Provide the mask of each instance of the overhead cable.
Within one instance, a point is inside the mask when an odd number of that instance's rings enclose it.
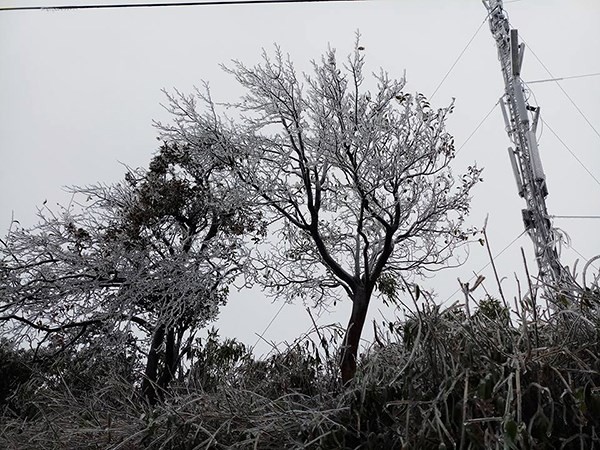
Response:
[[[475,128],[472,132],[456,151],[456,154],[458,154],[462,148],[466,145],[477,131],[483,124],[499,104],[500,100],[498,100],[492,107]]]
[[[285,306],[287,305],[287,302],[283,302],[281,306],[274,316],[265,328],[261,334],[258,334],[258,338],[254,345],[250,348],[253,349],[257,346],[260,341],[260,340],[264,340],[264,336],[274,322],[280,314]]]
[[[477,271],[467,282],[469,282],[476,278],[480,273],[488,267],[494,262],[520,238],[528,231],[524,230],[515,238],[508,244],[497,254],[491,258],[491,260]],[[448,298],[441,303],[444,304],[454,296],[462,290],[462,288],[459,288],[451,294]]]
[[[0,7],[0,11],[49,11],[72,10],[109,9],[128,8],[175,7],[210,6],[227,5],[273,4],[300,3],[315,3],[350,2],[367,1],[365,0],[208,0],[206,1],[169,2],[129,3],[101,4],[68,5],[40,6]]]
[[[549,215],[548,217],[552,218],[567,219],[600,219],[600,215]]]
[[[466,45],[460,53],[452,65],[439,83],[429,98],[431,100],[457,64],[483,26],[486,22],[488,18],[489,13],[484,19],[470,39]]]
[[[582,259],[591,263],[591,261],[597,258],[588,258],[585,256],[571,245],[569,243],[568,247],[580,256]],[[600,270],[600,268],[593,264],[591,264],[592,267],[597,270]]]
[[[588,174],[593,178],[596,183],[600,186],[600,181],[584,164],[576,155],[570,148],[558,135],[548,123],[543,119],[541,119],[543,124],[544,124],[567,150],[575,159]]]
[[[583,118],[592,129],[600,139],[600,133],[587,117],[586,115],[579,107],[571,97],[565,90],[561,85],[558,80],[553,80],[559,88]],[[534,56],[544,69],[550,76],[552,78],[556,78],[547,67],[536,54],[527,43],[529,50]]]
[[[595,73],[585,74],[572,76],[562,77],[552,78],[537,80],[532,81],[528,81],[527,84],[531,84],[548,82],[564,80],[581,78],[597,76],[600,76],[600,72]]]

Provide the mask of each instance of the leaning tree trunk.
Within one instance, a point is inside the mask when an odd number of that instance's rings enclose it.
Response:
[[[159,350],[164,340],[165,330],[164,325],[160,325],[155,331],[152,338],[148,354],[145,372],[141,387],[143,396],[147,399],[152,406],[156,403],[158,396],[158,380]]]
[[[173,379],[176,371],[178,360],[178,349],[175,340],[175,330],[171,327],[166,334],[164,361],[162,369],[161,375],[158,381],[158,385],[163,393],[167,390],[170,383]]]
[[[351,317],[348,324],[344,340],[340,365],[342,380],[344,384],[348,383],[355,375],[357,364],[357,358],[360,340],[368,309],[372,288],[361,286],[358,286],[352,297],[353,303]]]

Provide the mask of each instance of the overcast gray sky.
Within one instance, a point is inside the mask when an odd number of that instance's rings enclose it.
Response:
[[[309,63],[331,45],[343,56],[352,51],[355,31],[360,30],[369,69],[376,71],[381,66],[397,79],[407,70],[407,90],[431,95],[485,18],[486,8],[477,0],[386,0],[379,1],[262,5],[242,5],[90,10],[54,12],[30,11],[0,13],[0,227],[4,235],[12,215],[25,226],[35,223],[36,205],[69,201],[62,186],[118,181],[126,171],[122,165],[146,166],[157,145],[152,119],[169,120],[160,104],[164,99],[161,88],[189,91],[203,80],[209,81],[216,100],[235,100],[241,92],[234,80],[218,67],[234,58],[250,64],[258,61],[262,48],[271,49],[275,42],[291,55],[299,70],[309,70]],[[550,78],[532,51],[557,78],[600,72],[600,2],[593,0],[519,0],[504,4],[527,47],[521,76],[527,81]],[[493,252],[498,253],[523,231],[520,211],[525,205],[518,195],[505,148],[509,145],[499,108],[495,109],[456,157],[456,173],[475,161],[484,168],[484,183],[475,188],[471,224],[481,226],[489,214],[488,232]],[[459,148],[504,93],[495,46],[486,22],[432,100],[433,106],[446,106],[455,96],[457,109],[447,125]],[[550,194],[546,201],[551,215],[600,215],[600,183],[585,171],[546,126],[539,141]],[[600,180],[600,138],[554,82],[530,85],[546,122],[596,178]],[[216,324],[223,334],[253,344],[280,308],[280,303],[271,304],[259,291],[235,293]],[[569,234],[573,248],[563,248],[563,263],[572,267],[574,261],[600,254],[600,221],[556,219],[554,224]],[[422,283],[439,293],[438,302],[458,300],[456,277],[466,280],[488,262],[484,247],[473,245],[468,263]],[[600,131],[600,76],[562,81],[563,87],[595,128]],[[310,328],[310,320],[302,305],[285,306],[264,337],[272,341],[290,340]],[[520,247],[527,251],[530,270],[536,271],[529,239],[524,235],[496,260],[506,288],[514,293],[514,273],[523,278]],[[347,322],[349,303],[318,319],[319,323]],[[59,0],[0,0],[0,6],[68,4]],[[372,305],[370,317],[380,320],[385,311],[376,300]],[[487,277],[486,288],[494,295],[497,291],[488,268],[482,272]],[[261,342],[256,351],[263,352],[269,347]]]

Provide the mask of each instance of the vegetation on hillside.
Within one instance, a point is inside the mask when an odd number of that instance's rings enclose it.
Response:
[[[475,165],[456,178],[449,167],[454,157],[453,139],[444,126],[453,106],[434,110],[423,95],[403,93],[404,82],[376,75],[374,94],[365,89],[363,47],[358,44],[345,64],[339,64],[332,49],[314,67],[313,77],[298,78],[291,62],[278,51],[251,69],[238,62],[229,70],[248,91],[240,103],[226,105],[240,113],[237,121],[220,114],[209,93],[169,96],[173,124],[159,125],[164,141],[146,169],[129,170],[121,183],[73,188],[73,202],[55,211],[44,205],[39,211],[39,223],[28,229],[16,224],[0,242],[0,449],[296,449],[578,449],[600,447],[600,292],[597,275],[590,283],[555,291],[529,276],[515,299],[507,299],[499,285],[499,298],[474,296],[484,279],[479,275],[473,286],[461,283],[461,297],[444,306],[414,282],[425,271],[441,269],[455,258],[455,250],[473,237],[484,244],[487,237],[465,227],[472,188],[482,179]],[[235,282],[263,287],[280,302],[303,301],[318,307],[333,307],[341,299],[353,303],[348,325],[316,328],[282,350],[257,358],[246,345],[212,331],[199,338],[227,300],[230,287]],[[359,345],[370,303],[379,300],[397,306],[398,320],[374,324],[375,341],[361,353]],[[197,111],[198,98],[205,111]]]
[[[533,308],[529,299],[520,300],[512,314],[498,299],[483,299],[470,318],[459,303],[442,308],[423,295],[403,321],[386,324],[386,330],[379,329],[377,341],[362,356],[355,379],[344,387],[338,377],[335,344],[342,336],[342,329],[324,328],[265,358],[255,359],[243,345],[231,339],[220,340],[215,332],[197,343],[192,367],[178,380],[163,401],[153,406],[144,401],[135,382],[134,367],[101,351],[66,354],[52,361],[12,348],[5,342],[2,347],[2,427],[0,447],[10,449],[33,448],[77,449],[216,449],[225,448],[402,449],[483,449],[494,448],[569,449],[592,448],[600,443],[600,321],[596,307],[540,313],[532,320]],[[584,294],[597,305],[600,301],[598,291]]]

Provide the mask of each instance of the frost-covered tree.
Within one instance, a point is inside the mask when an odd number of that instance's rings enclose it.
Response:
[[[226,105],[240,115],[236,120],[219,115],[210,94],[197,91],[193,96],[169,95],[174,121],[172,125],[160,124],[163,139],[184,144],[199,154],[211,154],[228,165],[248,191],[260,197],[269,210],[274,235],[273,250],[260,255],[265,283],[286,299],[300,296],[321,303],[335,301],[345,296],[352,302],[352,310],[339,362],[344,383],[354,376],[359,343],[368,308],[376,290],[393,298],[400,277],[442,267],[452,256],[457,245],[465,239],[463,221],[469,209],[470,190],[479,179],[480,171],[473,167],[457,179],[452,174],[449,166],[455,152],[452,136],[445,130],[445,122],[453,106],[434,110],[422,94],[412,95],[404,91],[405,81],[392,80],[383,70],[375,76],[372,92],[365,88],[363,48],[357,44],[356,49],[343,65],[338,64],[334,50],[327,51],[320,61],[314,62],[312,75],[298,76],[291,61],[277,49],[273,57],[263,53],[263,62],[251,68],[237,61],[226,70],[248,91],[239,103]],[[199,112],[197,104],[198,97],[207,109]]]
[[[0,330],[12,339],[32,339],[37,346],[47,341],[59,352],[69,347],[100,339],[103,345],[94,342],[94,347],[122,353],[128,348],[127,339],[116,339],[124,336],[137,343],[142,335],[142,351],[146,358],[142,388],[144,394],[152,403],[171,381],[197,330],[216,317],[219,308],[226,300],[228,284],[240,273],[244,261],[243,240],[247,234],[260,234],[258,214],[245,203],[231,184],[231,179],[214,160],[202,159],[190,160],[186,148],[165,144],[152,160],[148,170],[129,171],[123,182],[111,186],[100,185],[74,189],[74,201],[56,213],[45,207],[39,211],[40,223],[29,230],[18,228],[11,231],[0,247]]]

